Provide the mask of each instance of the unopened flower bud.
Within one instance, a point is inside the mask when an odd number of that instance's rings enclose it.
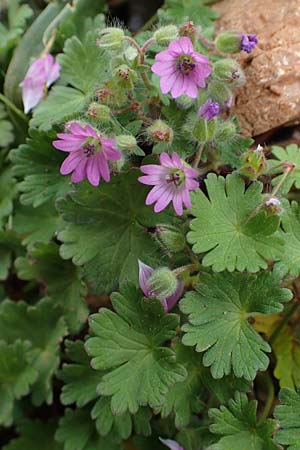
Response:
[[[271,215],[280,213],[282,208],[281,207],[281,203],[279,199],[275,197],[271,197],[265,202],[265,206],[269,215],[270,213]]]
[[[233,59],[228,58],[219,60],[214,63],[214,70],[213,72],[216,79],[227,82],[234,86],[242,86],[245,82],[245,76],[243,71],[240,65]]]
[[[208,121],[202,118],[200,118],[196,123],[192,131],[193,136],[198,142],[203,143],[211,141],[214,139],[216,130],[216,122],[217,121],[213,120]]]
[[[222,52],[227,53],[236,53],[242,50],[248,52],[246,53],[251,53],[254,48],[258,42],[256,35],[252,34],[244,34],[239,32],[233,31],[226,31],[219,34],[216,39],[215,42],[216,49]]]
[[[131,62],[138,56],[138,52],[136,48],[131,46],[128,46],[124,52],[124,55],[125,59]]]
[[[221,120],[218,124],[216,134],[216,139],[222,141],[227,141],[235,136],[237,132],[237,128],[235,124],[231,121],[227,121],[221,122]]]
[[[220,107],[219,103],[215,102],[210,99],[207,100],[207,101],[202,104],[198,111],[198,116],[208,121],[212,120],[214,118],[219,115],[220,111]]]
[[[175,293],[177,289],[178,283],[176,276],[169,268],[165,267],[154,270],[153,272],[147,281],[150,290],[153,295],[157,298],[161,300],[165,299],[169,297]]]
[[[158,143],[162,143],[162,142],[170,144],[173,140],[173,130],[166,123],[159,119],[154,121],[152,125],[148,127],[146,131],[148,136],[151,141],[151,142]]]
[[[242,155],[242,165],[240,168],[240,174],[247,176],[251,180],[255,180],[264,173],[267,166],[267,164],[263,149],[263,147],[259,145],[256,149],[250,149]]]
[[[166,249],[172,253],[176,253],[182,251],[185,246],[185,237],[177,228],[170,225],[162,224],[156,225],[156,231],[155,235],[158,240]]]
[[[223,82],[218,81],[214,80],[216,81],[211,81],[208,86],[208,93],[210,98],[214,101],[218,103],[222,107],[226,107],[227,103],[231,101],[233,96],[232,92],[228,86]]]
[[[137,77],[136,72],[124,64],[118,67],[114,70],[113,74],[116,79],[120,84],[120,86],[121,86],[127,89],[132,89],[133,87],[133,83]]]
[[[109,50],[116,50],[120,48],[121,47],[124,40],[124,31],[120,28],[110,27],[109,27],[102,29],[99,35],[99,39],[97,39],[97,45],[101,48]]]
[[[173,40],[177,38],[178,34],[178,28],[174,25],[167,25],[156,30],[153,36],[154,39],[158,44],[171,42]]]
[[[110,165],[112,172],[119,173],[121,172],[123,168],[126,161],[123,155],[117,160],[114,160],[110,162]]]
[[[179,35],[188,37],[192,40],[194,37],[196,33],[196,28],[193,21],[189,21],[180,26],[179,31]]]
[[[124,151],[125,153],[129,154],[133,153],[137,146],[137,142],[135,137],[131,135],[120,135],[116,137],[116,139],[117,145],[119,149]]]
[[[111,111],[109,107],[105,105],[97,103],[98,102],[92,102],[89,106],[87,112],[91,119],[97,122],[101,123],[105,123],[110,122],[111,118]]]
[[[183,94],[175,99],[175,101],[178,107],[179,108],[183,110],[189,109],[195,103],[195,99],[194,99],[190,97],[185,94]]]

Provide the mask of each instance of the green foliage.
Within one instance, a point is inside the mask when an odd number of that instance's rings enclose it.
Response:
[[[58,368],[60,360],[60,354],[59,343],[66,334],[67,330],[64,319],[61,315],[60,310],[53,307],[51,299],[44,299],[38,302],[36,306],[31,306],[22,301],[16,302],[6,300],[0,304],[0,340],[4,340],[9,344],[13,344],[20,339],[25,342],[30,342],[32,346],[31,351],[33,360],[31,365],[38,374],[37,379],[32,387],[32,400],[35,405],[39,405],[44,402],[51,403],[53,398],[52,383],[52,379]]]
[[[41,442],[44,450],[61,450],[64,448],[54,440],[54,436],[57,424],[54,421],[44,422],[37,420],[32,421],[26,420],[20,423],[17,428],[18,433],[20,436],[16,438],[11,440],[9,444],[2,450],[41,450]]]
[[[141,298],[140,292],[132,286],[124,286],[120,294],[116,293],[112,295],[112,302],[116,313],[104,308],[100,313],[91,316],[90,324],[92,332],[97,336],[89,338],[86,344],[86,349],[92,357],[92,367],[97,370],[109,370],[103,375],[98,387],[99,394],[112,396],[111,405],[113,413],[121,414],[128,410],[132,413],[137,413],[139,405],[159,406],[167,393],[170,386],[177,382],[185,380],[186,374],[186,369],[176,362],[174,351],[169,348],[162,346],[165,342],[175,336],[175,330],[178,323],[178,316],[171,314],[165,315],[161,304],[158,300]]]
[[[246,394],[236,393],[235,398],[229,401],[228,407],[222,406],[218,409],[214,408],[209,411],[209,415],[213,422],[210,428],[211,432],[220,436],[217,443],[207,448],[207,450],[275,450],[279,448],[272,439],[272,435],[275,429],[276,425],[275,421],[269,420],[261,422],[257,421],[256,415],[257,401],[248,401]]]
[[[293,201],[290,205],[288,201],[284,201],[282,207],[283,205],[283,210],[281,218],[282,220],[282,227],[285,232],[281,232],[281,235],[284,240],[284,245],[283,249],[277,268],[284,274],[288,273],[294,276],[298,276],[300,272],[300,224],[299,207],[298,203],[294,202]]]
[[[66,188],[70,183],[68,178],[60,176],[59,168],[65,157],[64,153],[55,149],[52,145],[55,135],[54,133],[45,133],[32,129],[29,132],[30,137],[25,144],[21,145],[18,149],[14,150],[10,153],[10,158],[14,164],[13,171],[14,175],[25,179],[18,185],[22,193],[20,197],[21,201],[24,205],[31,205],[35,207],[39,206],[65,192]]]
[[[197,287],[196,292],[188,292],[180,304],[181,311],[189,316],[189,323],[184,325],[182,330],[186,333],[183,338],[183,344],[190,346],[196,345],[196,351],[205,352],[203,358],[203,365],[211,367],[211,371],[214,378],[221,378],[232,371],[236,377],[243,377],[250,381],[254,378],[258,370],[265,370],[269,364],[269,360],[265,352],[270,352],[270,347],[249,324],[248,319],[257,314],[270,314],[278,312],[283,308],[281,303],[291,300],[291,294],[289,290],[280,288],[280,282],[270,273],[265,272],[256,276],[234,273],[213,274],[201,274],[201,282]]]
[[[66,259],[71,258],[75,265],[84,265],[84,269],[88,279],[99,293],[110,292],[126,279],[137,283],[138,265],[138,258],[155,267],[159,262],[160,254],[158,250],[158,246],[153,240],[148,232],[146,227],[154,226],[158,220],[165,221],[166,213],[158,215],[145,206],[146,189],[136,181],[136,171],[127,174],[123,174],[116,177],[108,184],[101,185],[101,189],[96,189],[85,184],[78,187],[65,198],[58,202],[57,207],[64,221],[62,230],[59,234],[59,239],[64,243],[61,247],[61,256]]]
[[[60,424],[56,434],[56,438],[58,442],[63,442],[63,450],[120,450],[120,445],[117,440],[116,440],[111,437],[103,437],[99,436],[89,415],[89,411],[85,409],[74,411],[67,409],[64,417],[60,420]]]
[[[38,376],[38,372],[32,365],[32,357],[29,351],[31,345],[27,342],[21,342],[20,340],[16,340],[13,344],[9,344],[1,340],[0,341],[0,396],[1,400],[0,405],[0,425],[10,426],[13,421],[13,413],[14,401],[29,393],[30,387],[36,380]]]
[[[13,127],[10,121],[8,120],[7,119],[7,115],[3,105],[0,102],[0,148],[4,148],[6,147],[13,142],[14,138],[13,131]],[[1,38],[1,23],[0,25],[0,40]]]
[[[286,388],[281,390],[279,395],[280,405],[276,406],[274,415],[276,419],[280,421],[280,429],[276,436],[277,442],[283,445],[287,446],[288,450],[300,450],[300,424],[299,420],[300,412],[300,395],[299,390],[294,390]]]
[[[33,11],[28,4],[21,4],[21,0],[10,0],[7,4],[7,23],[8,24],[4,25],[4,21],[0,23],[0,53],[8,50],[17,42],[17,38],[23,34],[26,24],[27,20],[31,18],[33,14]],[[1,130],[0,133],[1,136]]]
[[[279,219],[276,215],[268,215],[263,211],[256,213],[258,207],[263,204],[262,183],[256,181],[246,191],[243,179],[236,174],[229,175],[225,178],[213,174],[209,174],[206,181],[209,199],[199,190],[192,194],[192,213],[196,218],[191,221],[191,230],[187,236],[188,240],[193,246],[193,252],[198,253],[209,252],[204,257],[202,262],[204,266],[212,266],[213,270],[219,272],[224,270],[235,271],[233,270],[256,272],[261,269],[267,269],[268,260],[278,258],[282,249],[283,242],[278,233]]]
[[[17,259],[15,263],[19,278],[25,280],[33,280],[37,279],[43,282],[46,286],[46,292],[51,298],[54,304],[60,307],[63,311],[67,323],[71,332],[78,332],[87,319],[88,311],[84,298],[87,290],[81,279],[80,270],[69,261],[65,261],[60,258],[58,245],[51,243],[47,245],[39,243],[33,248],[27,258],[23,257]]]
[[[273,146],[272,151],[273,155],[278,159],[276,160],[270,160],[270,167],[273,168],[274,167],[274,170],[278,172],[283,172],[284,168],[283,162],[289,162],[295,165],[294,170],[288,174],[280,188],[280,192],[283,194],[287,194],[293,185],[298,189],[300,188],[300,156],[299,147],[295,144],[290,144],[285,148],[278,146]],[[273,178],[272,182],[275,186],[280,183],[283,175],[280,175]],[[277,166],[281,163],[281,167]]]
[[[17,190],[16,181],[14,177],[12,176],[12,172],[10,168],[5,168],[0,174],[0,229],[2,228],[6,220],[5,219],[12,213],[13,209],[13,201],[17,194]]]

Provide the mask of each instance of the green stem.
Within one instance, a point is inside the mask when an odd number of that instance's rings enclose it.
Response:
[[[298,301],[290,306],[282,320],[275,329],[271,336],[270,335],[269,343],[272,344],[273,344],[284,327],[288,322],[289,320],[293,315],[299,306],[299,305]]]
[[[274,400],[275,393],[274,392],[274,386],[271,377],[268,375],[266,379],[265,379],[267,391],[267,395],[268,395],[265,405],[259,420],[259,424],[263,423],[269,416]]]
[[[178,268],[174,270],[173,269],[173,273],[177,276],[187,271],[193,271],[197,270],[197,266],[194,264],[190,264]]]
[[[10,101],[7,97],[0,93],[0,101],[1,101],[18,116],[24,121],[27,123],[28,123],[28,117]]]
[[[197,169],[200,162],[204,146],[202,145],[204,144],[200,144],[200,145],[197,151],[195,158],[193,162],[193,168]]]

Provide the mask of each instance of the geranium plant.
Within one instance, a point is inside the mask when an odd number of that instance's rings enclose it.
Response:
[[[0,199],[0,438],[4,450],[150,450],[252,450],[298,449],[300,432],[300,371],[299,328],[300,218],[298,202],[292,201],[290,193],[299,190],[299,149],[295,144],[270,149],[243,135],[230,109],[235,100],[236,89],[248,82],[236,57],[242,52],[250,54],[260,45],[258,37],[243,30],[214,32],[214,20],[218,17],[206,0],[167,0],[152,21],[135,35],[105,14],[107,6],[102,1],[51,2],[41,11],[37,2],[9,2],[5,7],[0,56],[3,91],[0,95]]]

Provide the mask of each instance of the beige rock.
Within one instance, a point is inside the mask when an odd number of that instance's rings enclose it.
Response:
[[[247,135],[254,136],[265,132],[276,127],[290,123],[299,123],[300,116],[300,0],[223,0],[213,7],[222,15],[217,23],[217,30],[237,30],[247,33],[256,33],[260,42],[251,55],[244,53],[236,57],[244,69],[248,83],[236,91],[235,103],[232,109],[232,113],[237,115],[243,132]]]

